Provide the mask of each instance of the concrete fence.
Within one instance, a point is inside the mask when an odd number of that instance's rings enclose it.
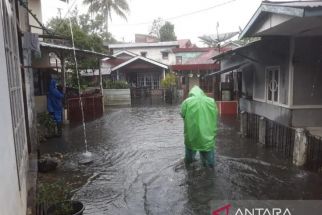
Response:
[[[240,117],[240,131],[243,137],[247,137],[259,143],[264,145],[268,148],[272,149],[282,157],[290,160],[294,165],[299,166],[303,166],[311,170],[322,170],[322,138],[317,137],[312,135],[308,132],[302,128],[291,128],[280,124],[276,122],[263,117],[245,112],[241,112]]]
[[[131,104],[131,96],[130,89],[105,89],[103,90],[104,100],[104,105],[107,106],[130,106]]]

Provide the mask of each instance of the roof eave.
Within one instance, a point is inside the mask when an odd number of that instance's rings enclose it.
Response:
[[[245,27],[242,31],[239,36],[239,39],[243,39],[245,37],[250,37],[254,36],[249,32],[254,24],[263,12],[279,14],[287,15],[297,17],[303,17],[305,14],[305,9],[303,8],[288,7],[275,5],[268,4],[262,3]]]

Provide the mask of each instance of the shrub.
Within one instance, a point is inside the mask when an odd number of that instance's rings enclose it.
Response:
[[[107,80],[103,82],[103,88],[106,89],[128,89],[129,87],[128,83],[125,81],[117,81]]]
[[[52,182],[45,182],[38,184],[37,195],[37,202],[40,206],[40,204],[45,204],[53,205],[58,203],[62,203],[55,212],[57,212],[57,214],[69,214],[73,210],[72,205],[67,201],[71,200],[72,195],[71,188],[68,184],[62,180],[58,180],[60,181]]]
[[[165,79],[161,81],[161,86],[166,89],[168,89],[176,86],[177,81],[177,77],[172,73],[168,73],[170,74],[166,74]]]

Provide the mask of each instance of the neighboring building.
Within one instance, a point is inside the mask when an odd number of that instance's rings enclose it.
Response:
[[[135,43],[152,43],[159,42],[159,39],[156,37],[151,35],[141,34],[135,34]]]
[[[112,80],[122,80],[126,81],[130,84],[132,92],[132,96],[137,91],[144,89],[148,90],[152,95],[159,95],[162,93],[161,88],[161,80],[163,80],[165,76],[166,71],[168,70],[168,66],[154,60],[138,55],[132,53],[128,51],[122,51],[114,54],[112,58],[103,59],[101,65],[104,65],[105,69],[110,71]]]
[[[219,53],[215,48],[199,48],[193,47],[195,48],[178,48],[172,49],[176,56],[176,64],[171,65],[171,69],[176,72],[180,79],[180,86],[183,90],[183,96],[186,97],[190,89],[195,85],[197,85],[201,87],[207,95],[213,97],[214,89],[214,81],[213,77],[207,77],[207,75],[216,71],[219,70],[219,64],[215,64],[211,57]]]
[[[260,37],[260,40],[214,57],[214,59],[220,59],[222,72],[228,72],[235,69],[242,71],[242,97],[240,100],[240,110],[259,115],[287,126],[294,127],[322,127],[322,89],[320,84],[322,81],[321,65],[322,50],[321,46],[322,42],[322,1],[282,2],[269,2],[267,1],[262,3],[241,34],[240,38],[249,37]]]
[[[174,54],[172,50],[174,48],[178,48],[179,46],[179,42],[177,41],[171,41],[167,42],[163,42],[145,43],[137,43],[115,44],[111,44],[108,46],[112,54],[117,53],[121,51],[129,51],[137,55],[141,55],[143,57],[148,58],[163,64],[170,65],[175,64],[176,59]]]

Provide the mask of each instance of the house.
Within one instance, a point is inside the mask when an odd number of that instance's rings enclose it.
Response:
[[[313,127],[322,126],[322,91],[319,85],[319,81],[322,77],[320,60],[321,56],[322,28],[320,24],[322,20],[322,15],[318,14],[322,11],[322,3],[319,1],[288,2],[274,3],[266,1],[262,3],[254,15],[245,28],[241,33],[240,38],[249,37],[260,37],[261,39],[247,45],[224,53],[216,56],[212,59],[220,59],[222,68],[226,73],[230,70],[239,68],[242,72],[243,90],[242,89],[243,97],[240,101],[240,106],[242,111],[248,111],[265,117],[291,127]]]
[[[30,23],[28,18],[28,7],[24,1],[13,1],[3,0],[0,4],[0,9],[2,12],[0,16],[0,28],[3,29],[0,33],[0,54],[1,70],[0,75],[1,89],[0,134],[2,139],[0,142],[1,182],[0,189],[1,213],[8,215],[23,215],[29,213],[33,213],[32,209],[34,205],[36,177],[37,175],[37,162],[36,151],[37,139],[36,118],[34,108],[33,85],[33,73],[31,67],[31,58],[32,54],[37,52],[37,43],[38,39],[36,35],[30,33]],[[36,5],[41,3],[35,0],[32,4]]]
[[[179,46],[179,42],[177,41],[168,41],[166,42],[157,42],[145,43],[147,42],[141,43],[127,43],[113,44],[109,44],[108,46],[112,54],[113,53],[114,54],[125,50],[133,53],[137,55],[141,55],[143,57],[148,58],[163,64],[167,65],[171,65],[175,63],[175,55],[172,51],[173,48],[178,48]]]
[[[126,81],[130,84],[131,88],[131,95],[135,96],[142,91],[142,89],[148,90],[149,94],[154,95],[162,95],[161,85],[161,81],[165,78],[166,71],[168,70],[168,66],[162,63],[156,61],[152,59],[138,55],[128,51],[121,51],[116,53],[110,58],[103,59],[101,64],[110,71],[111,76],[112,80],[121,80]]]
[[[221,61],[221,68],[220,73],[224,73],[236,70],[242,74],[242,97],[239,101],[240,109],[241,113],[246,113],[250,116],[258,116],[265,120],[275,123],[274,128],[272,127],[266,129],[273,137],[271,138],[282,137],[275,143],[284,143],[286,136],[272,132],[279,125],[289,128],[304,128],[308,130],[313,127],[322,127],[322,66],[321,62],[322,52],[322,1],[305,1],[277,2],[263,1],[240,35],[241,39],[249,37],[256,37],[258,40],[239,48],[234,49],[213,57],[213,59]],[[263,137],[260,142],[269,141],[270,137],[265,139],[265,133],[256,136]],[[250,128],[252,120],[247,119],[246,127]],[[245,120],[241,120],[242,124],[241,129],[245,129]],[[294,148],[296,148],[296,139],[301,134],[297,134],[294,143]],[[306,152],[305,149],[302,153],[303,157]],[[302,142],[303,146],[309,145]],[[253,130],[258,132],[258,128]],[[301,160],[300,165],[304,163]],[[263,125],[268,126],[265,122]],[[320,153],[317,157],[321,157]]]
[[[193,47],[187,48],[174,48],[172,53],[175,53],[176,59],[175,64],[171,65],[171,69],[176,72],[180,79],[180,86],[183,90],[183,94],[184,98],[187,97],[189,91],[195,84],[201,87],[207,95],[213,97],[214,89],[214,81],[213,77],[206,77],[206,75],[218,70],[219,70],[219,64],[215,64],[211,57],[219,53],[217,49],[211,48],[203,48]]]

